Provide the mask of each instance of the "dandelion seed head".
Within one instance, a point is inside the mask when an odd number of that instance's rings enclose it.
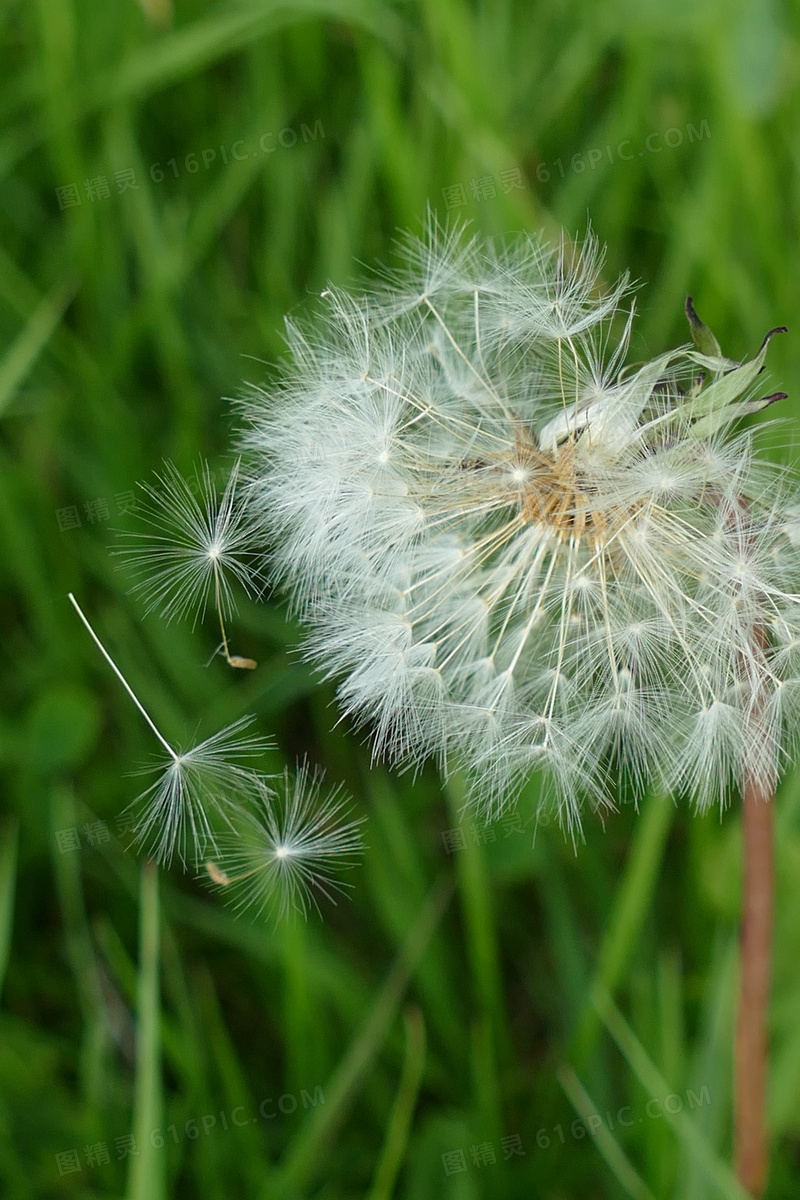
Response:
[[[404,242],[405,266],[359,297],[330,287],[324,312],[308,330],[288,329],[294,364],[273,396],[260,392],[246,402],[249,502],[262,540],[274,548],[275,569],[308,629],[307,653],[338,685],[342,709],[372,731],[375,754],[415,766],[428,756],[466,768],[475,800],[486,812],[499,812],[534,769],[546,776],[563,822],[577,830],[583,799],[601,810],[613,804],[619,769],[637,790],[656,785],[690,796],[700,809],[722,802],[748,770],[773,779],[792,739],[788,726],[797,704],[800,567],[800,507],[793,478],[760,458],[737,420],[774,400],[758,391],[770,335],[754,358],[739,364],[685,345],[632,368],[625,365],[633,318],[628,277],[603,285],[603,252],[591,233],[577,249],[563,239],[554,249],[527,236],[497,247],[432,225],[425,240]]]

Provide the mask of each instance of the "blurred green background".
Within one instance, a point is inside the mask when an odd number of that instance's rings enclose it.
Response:
[[[368,750],[337,719],[331,696],[300,663],[282,602],[243,605],[230,635],[236,651],[259,659],[258,672],[234,676],[213,653],[217,633],[144,618],[110,552],[138,487],[167,455],[189,472],[201,454],[228,464],[235,413],[223,399],[269,379],[282,353],[282,317],[331,280],[345,284],[389,251],[398,228],[420,229],[427,206],[489,232],[594,228],[608,247],[608,276],[628,267],[641,283],[635,350],[654,354],[686,338],[682,308],[687,291],[729,355],[745,358],[775,324],[791,330],[770,349],[771,382],[791,393],[768,451],[792,461],[800,411],[800,8],[773,0],[611,0],[300,2],[165,0],[4,0],[0,9],[0,525],[3,647],[0,758],[5,769],[0,834],[0,1193],[17,1198],[339,1198],[616,1200],[742,1196],[730,1174],[731,1052],[740,885],[738,812],[699,817],[658,800],[587,827],[576,853],[556,828],[531,825],[535,786],[523,798],[519,819],[486,831],[467,822],[454,849],[460,799],[430,772],[415,780],[370,769]],[[166,735],[186,744],[249,711],[277,741],[272,768],[305,754],[347,785],[368,821],[365,861],[352,875],[353,896],[318,919],[275,927],[240,920],[179,870],[153,877],[126,850],[118,816],[141,786],[130,773],[156,750],[150,734],[66,603],[72,589]],[[778,886],[769,1109],[773,1148],[769,1200],[800,1193],[800,778],[787,775],[778,800]]]

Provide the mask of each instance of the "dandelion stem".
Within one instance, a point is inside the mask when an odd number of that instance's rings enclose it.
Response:
[[[105,648],[72,593],[68,593],[68,598],[72,604],[93,640],[150,727],[153,732],[175,762],[179,762],[179,756],[161,734],[125,678]]]
[[[740,985],[736,1035],[735,1076],[735,1158],[738,1178],[755,1198],[762,1195],[768,1169],[768,1145],[765,1115],[768,1047],[767,1024],[770,978],[774,883],[773,798],[751,774],[745,781],[743,804],[744,864],[744,889],[742,922],[740,934]]]

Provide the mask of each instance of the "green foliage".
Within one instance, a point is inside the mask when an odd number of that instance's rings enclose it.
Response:
[[[465,827],[466,847],[447,855],[441,835],[459,824],[458,780],[444,795],[433,771],[416,779],[376,770],[297,655],[298,636],[279,597],[240,605],[235,648],[260,662],[245,678],[214,658],[215,627],[165,626],[126,591],[131,582],[112,560],[113,527],[134,528],[129,495],[170,457],[188,474],[201,454],[228,464],[235,414],[221,398],[266,381],[282,353],[281,318],[329,281],[350,282],[362,263],[386,260],[397,228],[420,229],[427,207],[471,220],[484,233],[593,226],[609,247],[608,277],[627,267],[642,281],[638,350],[650,357],[687,338],[683,303],[689,291],[728,355],[752,361],[765,329],[786,323],[791,333],[770,346],[769,378],[791,394],[772,410],[789,419],[771,452],[788,460],[800,403],[798,88],[799,12],[776,2],[509,0],[312,0],[292,6],[265,0],[184,0],[174,7],[156,0],[7,0],[0,11],[0,559],[4,647],[0,761],[7,769],[0,834],[0,964],[7,963],[0,1012],[0,1193],[9,1200],[152,1198],[512,1198],[730,1197],[730,1081],[738,891],[737,810],[701,819],[651,803],[640,816],[624,808],[575,850],[554,827],[533,826],[536,780],[522,799],[520,826]],[[368,820],[364,866],[351,874],[354,896],[306,925],[242,922],[178,869],[150,877],[127,850],[116,818],[141,788],[129,773],[153,754],[150,734],[85,635],[65,597],[74,590],[165,735],[187,745],[252,711],[277,743],[272,770],[306,754],[349,788]],[[769,1200],[795,1195],[800,1148],[800,777],[789,775],[780,794],[770,1114],[774,1156]],[[462,1150],[466,1169],[447,1175],[441,1157]],[[58,1155],[77,1150],[81,1169],[60,1174]],[[140,1157],[120,1158],[119,1140],[134,1133]],[[504,1158],[502,1139],[518,1135],[525,1153]]]

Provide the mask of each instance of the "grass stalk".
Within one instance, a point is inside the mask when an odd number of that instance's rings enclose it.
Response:
[[[746,783],[743,802],[744,880],[743,908],[740,935],[740,983],[736,1032],[734,1125],[735,1164],[738,1178],[754,1197],[762,1196],[768,1171],[768,1142],[766,1124],[766,1100],[768,1044],[767,1025],[770,986],[774,880],[773,800],[751,776]]]
[[[153,1135],[160,1132],[162,1116],[160,1030],[160,991],[159,976],[160,942],[159,888],[157,867],[152,861],[142,865],[140,899],[140,949],[133,1132],[136,1154],[132,1154],[126,1200],[161,1200],[165,1195],[165,1150],[153,1144],[159,1140]]]

